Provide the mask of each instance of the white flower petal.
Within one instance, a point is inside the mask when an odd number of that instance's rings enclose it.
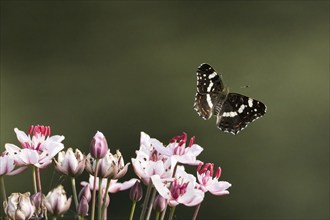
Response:
[[[149,163],[145,170],[145,171],[147,175],[147,176],[151,177],[153,175],[161,175],[165,172],[164,165],[162,161],[158,161],[154,162],[152,161],[148,161]]]
[[[51,136],[47,139],[51,142],[61,142],[66,138],[62,135],[53,135],[55,136]]]
[[[186,153],[191,156],[195,156],[195,157],[199,155],[203,150],[204,149],[200,146],[196,144],[194,144],[190,147],[186,148],[187,152],[186,150]]]
[[[186,193],[185,193],[181,196],[178,198],[178,202],[183,204],[187,206],[195,206],[199,204],[203,201],[204,197],[204,192],[200,190],[196,189],[187,189]]]
[[[115,192],[126,190],[130,188],[134,185],[137,180],[138,179],[133,178],[128,181],[126,181],[122,183],[117,182],[115,183],[111,183],[109,188],[109,192],[112,193],[117,193]]]
[[[206,186],[207,190],[214,195],[218,195],[217,196],[229,194],[229,191],[226,190],[230,187],[231,187],[231,184],[225,181],[212,181],[211,183]]]
[[[169,148],[164,147],[164,146],[161,142],[156,139],[152,138],[151,140],[150,138],[150,141],[152,145],[159,153],[167,156],[171,156],[173,154],[171,149]]]
[[[14,129],[14,130],[17,136],[17,140],[18,138],[19,142],[24,143],[28,142],[28,143],[32,141],[30,140],[29,136],[27,136],[25,132],[22,131],[17,128]]]
[[[140,141],[140,145],[142,145],[148,147],[150,146],[150,136],[147,134],[143,132],[141,132]]]
[[[163,183],[159,175],[155,175],[151,177],[151,180],[154,186],[159,194],[166,199],[170,199],[171,198],[169,189],[167,188],[165,183]]]
[[[17,153],[22,149],[16,146],[17,145],[6,143],[8,144],[5,144],[6,151],[11,155],[14,155],[16,151],[16,153]]]

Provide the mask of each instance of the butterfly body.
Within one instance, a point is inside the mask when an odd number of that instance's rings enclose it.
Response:
[[[262,102],[237,93],[230,93],[228,89],[224,85],[220,74],[217,74],[213,68],[209,65],[204,63],[199,66],[197,72],[197,91],[195,97],[194,108],[200,117],[206,120],[211,118],[212,116],[216,116],[217,118],[216,124],[219,129],[225,132],[236,134],[246,127],[251,122],[264,115],[266,111],[266,107]]]

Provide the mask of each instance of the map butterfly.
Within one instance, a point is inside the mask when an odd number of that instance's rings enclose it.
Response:
[[[266,107],[262,102],[237,93],[230,93],[228,89],[224,85],[222,81],[221,74],[217,74],[211,66],[203,62],[198,68],[197,73],[197,91],[195,97],[194,108],[197,112],[199,116],[206,120],[211,118],[212,114],[217,117],[216,124],[220,130],[234,134],[238,133],[243,129],[251,122],[264,115],[266,111]]]

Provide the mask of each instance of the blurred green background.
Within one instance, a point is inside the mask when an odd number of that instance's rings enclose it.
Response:
[[[127,162],[139,147],[140,130],[164,142],[184,131],[193,136],[204,149],[199,159],[222,167],[222,179],[231,182],[230,195],[222,197],[207,195],[201,207],[199,215],[200,219],[329,219],[329,1],[233,1],[177,2],[125,1],[121,2],[93,1],[44,2],[40,1],[1,1],[1,149],[7,143],[19,144],[13,131],[15,127],[25,131],[33,124],[51,125],[52,134],[65,135],[65,147],[78,147],[88,154],[90,141],[98,129],[105,134],[112,152],[119,147]],[[215,118],[204,122],[192,108],[196,87],[195,69],[203,62],[209,62],[217,71],[222,73],[226,85],[233,91],[262,100],[268,107],[267,114],[236,136],[222,132],[215,127]],[[109,219],[127,219],[131,206],[126,191],[111,196]],[[5,179],[8,193],[32,191],[32,174],[28,171],[23,174]],[[62,181],[70,195],[69,179],[59,179],[52,167],[42,170],[45,192],[50,188],[49,178],[53,177],[52,185]],[[176,219],[190,219],[194,209],[181,206],[176,209]],[[122,180],[127,180],[134,175],[132,168]],[[79,180],[88,178],[86,173]]]

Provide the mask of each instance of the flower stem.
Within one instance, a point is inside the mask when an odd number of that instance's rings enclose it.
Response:
[[[35,166],[32,166],[32,173],[33,179],[34,193],[37,193],[38,192],[37,187],[36,173],[36,169]]]
[[[164,220],[165,214],[166,214],[167,206],[168,206],[167,203],[168,200],[166,200],[166,205],[163,211],[162,211],[160,220]]]
[[[147,213],[146,220],[149,220],[151,213],[153,204],[156,196],[157,191],[153,186],[153,190],[149,205],[149,208]]]
[[[133,218],[135,210],[136,205],[136,201],[133,201],[130,215],[129,220],[133,220]]]
[[[94,185],[92,196],[92,207],[91,216],[91,220],[94,220],[95,218],[95,208],[96,192],[96,181],[99,165],[99,159],[96,159],[96,166],[94,178],[94,182],[93,187]]]
[[[193,216],[192,219],[192,220],[196,220],[197,218],[198,213],[201,205],[201,203],[197,205]]]
[[[148,202],[150,196],[151,190],[153,187],[151,182],[150,180],[147,188],[147,190],[146,195],[143,203],[143,207],[140,215],[140,220],[143,220],[144,218],[145,213],[147,208]]]
[[[78,207],[78,201],[76,188],[75,177],[71,177],[71,179],[72,191],[75,205],[76,210]]]
[[[36,174],[38,183],[38,188],[40,193],[42,193],[41,179],[40,174],[40,170],[37,166],[36,170]]]
[[[98,193],[98,207],[97,205],[98,209],[98,219],[103,219],[102,216],[102,190],[103,192],[102,185],[102,179],[104,178],[99,178]],[[105,192],[104,197],[106,197],[106,193]],[[105,205],[104,203],[103,205]]]
[[[58,217],[54,216],[53,215],[52,220],[57,220],[57,218]]]
[[[107,183],[105,191],[105,195],[103,199],[102,211],[102,215],[105,211],[106,207],[107,193],[108,193],[111,181],[111,180],[109,177],[107,180]]]
[[[0,176],[1,191],[2,197],[3,197],[3,201],[7,201],[7,199],[5,187],[4,180],[4,176]]]
[[[169,220],[172,220],[173,218],[176,206],[172,206],[174,207],[171,207],[169,218]]]
[[[107,220],[107,209],[104,209],[103,214],[102,212],[103,217],[102,220]]]
[[[160,214],[160,212],[158,211],[156,211],[155,220],[159,220]]]

